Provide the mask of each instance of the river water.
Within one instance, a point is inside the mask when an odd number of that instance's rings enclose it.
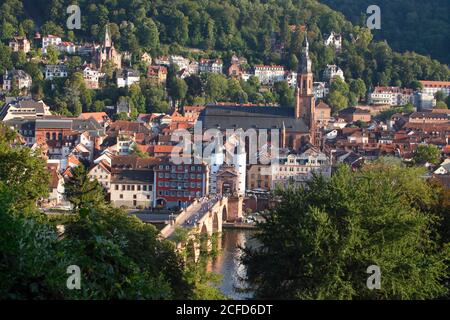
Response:
[[[222,275],[223,279],[220,288],[223,294],[234,300],[243,300],[253,298],[253,292],[241,292],[237,289],[246,287],[246,283],[240,280],[240,277],[244,277],[246,273],[246,268],[240,263],[240,259],[242,253],[238,246],[245,247],[254,247],[258,245],[257,241],[251,237],[255,234],[255,230],[229,229],[224,229],[222,235],[219,247],[221,249],[219,256],[208,262],[207,271],[213,272]]]

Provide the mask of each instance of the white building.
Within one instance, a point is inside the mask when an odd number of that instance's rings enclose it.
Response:
[[[256,65],[254,68],[254,74],[259,80],[261,84],[266,85],[272,85],[277,82],[285,80],[285,71],[284,66],[274,65],[273,66],[267,65]]]
[[[209,59],[201,58],[199,64],[199,72],[202,73],[207,73],[205,72],[214,73],[220,73],[220,75],[223,71],[223,61],[220,59]]]
[[[166,56],[161,56],[154,59],[155,66],[156,65],[163,65],[169,67],[170,65],[170,59]]]
[[[0,120],[5,121],[13,119],[32,119],[41,118],[45,116],[51,115],[50,108],[42,101],[37,101],[30,99],[23,99],[19,98],[10,101],[2,108],[0,110]]]
[[[432,173],[439,175],[445,175],[450,173],[450,159],[446,159],[446,160],[439,165],[439,167]]]
[[[147,208],[151,208],[155,197],[155,189],[153,183],[154,179],[154,172],[151,170],[124,170],[117,173],[113,173],[111,177],[110,200],[113,205],[117,207],[138,208],[138,207]]]
[[[199,63],[197,61],[194,61],[190,62],[187,69],[190,75],[197,75],[199,72]]]
[[[65,190],[64,183],[64,179],[58,171],[58,166],[52,163],[47,165],[47,169],[50,174],[49,189],[49,195],[45,202],[44,206],[50,207],[59,205],[63,204],[65,199],[64,196]]]
[[[76,54],[77,50],[77,46],[74,43],[70,42],[62,42],[57,45],[57,48],[60,52],[70,54]]]
[[[291,88],[295,88],[297,87],[297,83],[298,73],[296,72],[292,72],[290,71],[286,73],[286,77],[285,79],[288,83],[288,84]]]
[[[17,52],[21,51],[22,52],[27,53],[31,50],[29,49],[31,48],[30,43],[27,38],[23,37],[15,37],[9,42],[9,46],[12,52]]]
[[[32,79],[30,75],[28,75],[25,71],[21,70],[10,70],[12,71],[5,70],[5,72],[3,76],[3,83],[2,87],[3,91],[9,91],[15,87],[16,88],[20,90],[30,90],[31,88],[32,83]]]
[[[329,83],[331,83],[334,78],[337,77],[341,78],[344,82],[345,80],[344,74],[343,72],[341,68],[340,68],[336,65],[327,65],[327,66],[323,73],[323,80]]]
[[[375,87],[373,91],[369,96],[369,103],[373,105],[382,105],[399,106],[403,106],[409,103],[413,103],[413,90],[411,89],[395,87]]]
[[[169,61],[171,65],[175,65],[177,66],[179,70],[187,69],[189,67],[190,61],[190,60],[181,56],[176,55],[172,55],[169,57]]]
[[[280,164],[277,166],[272,166],[272,183],[271,188],[272,190],[278,187],[284,188],[291,184],[302,184],[311,179],[313,174],[314,173],[321,174],[327,178],[331,178],[331,163],[328,157],[317,149],[312,146],[300,155],[294,154],[288,154],[290,155],[280,157]]]
[[[68,76],[67,67],[63,64],[59,64],[57,65],[46,65],[45,68],[45,79],[50,80],[54,79],[55,78],[64,78]]]
[[[325,46],[332,46],[337,50],[335,51],[340,51],[342,48],[342,36],[338,34],[337,34],[333,31],[329,34],[324,35],[324,42]]]
[[[423,110],[428,110],[433,109],[436,105],[437,102],[435,98],[434,94],[425,93],[417,92],[416,94],[415,105],[418,109]]]
[[[445,96],[446,96],[450,95],[450,81],[427,81],[423,80],[419,82],[423,85],[423,90],[421,90],[422,93],[429,94],[434,96],[439,91],[443,92]]]
[[[325,82],[314,82],[313,85],[313,93],[315,97],[316,101],[318,99],[324,99],[329,93],[329,88]]]
[[[83,76],[86,86],[91,89],[98,89],[99,87],[99,81],[105,74],[88,66],[86,66],[83,70]]]
[[[111,168],[109,163],[105,160],[101,160],[93,167],[89,170],[88,175],[91,180],[96,180],[103,186],[105,190],[109,193],[111,181]]]
[[[138,83],[140,79],[140,75],[138,71],[128,69],[117,70],[116,83],[118,88],[126,87],[130,87],[133,83]]]
[[[42,53],[45,54],[46,54],[46,48],[50,45],[54,45],[52,46],[58,47],[58,46],[62,41],[60,37],[53,35],[49,35],[42,38]]]

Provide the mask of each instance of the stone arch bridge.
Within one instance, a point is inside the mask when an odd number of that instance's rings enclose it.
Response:
[[[208,250],[210,246],[210,240],[213,234],[222,233],[223,222],[233,222],[242,217],[242,212],[243,196],[216,196],[214,197],[206,197],[194,200],[192,204],[186,208],[173,220],[160,231],[160,236],[165,239],[173,239],[175,230],[178,226],[187,229],[189,233],[187,244],[187,251],[193,253],[195,261],[198,259],[201,250],[200,245],[197,240],[199,236],[205,236],[208,240]],[[183,248],[180,244],[178,249]]]

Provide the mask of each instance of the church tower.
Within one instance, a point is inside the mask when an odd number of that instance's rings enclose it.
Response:
[[[298,72],[296,94],[295,119],[303,119],[308,127],[309,126],[311,143],[314,144],[315,136],[316,135],[314,115],[315,111],[315,98],[313,92],[313,82],[312,63],[309,54],[309,43],[306,34],[305,36],[305,40],[300,59],[300,64]]]

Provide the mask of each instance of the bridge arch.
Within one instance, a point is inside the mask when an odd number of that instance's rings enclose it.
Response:
[[[216,211],[213,213],[212,220],[213,218],[212,223],[212,232],[215,233],[219,232],[220,228],[219,230],[219,220],[218,213]]]
[[[204,223],[203,222],[200,233],[201,235],[206,234],[208,234],[208,230],[206,224]]]
[[[197,256],[196,247],[194,239],[191,239],[187,242],[186,247],[186,259],[187,263],[195,263],[197,260]]]
[[[200,232],[199,237],[199,242],[200,254],[207,254],[209,251],[210,246],[210,242],[208,228],[205,222],[203,222]]]
[[[222,211],[222,221],[227,221],[228,219],[228,209],[226,205],[223,205],[221,209]]]
[[[163,198],[157,198],[156,201],[156,205],[161,207],[164,208],[166,207],[167,203],[167,201]]]

